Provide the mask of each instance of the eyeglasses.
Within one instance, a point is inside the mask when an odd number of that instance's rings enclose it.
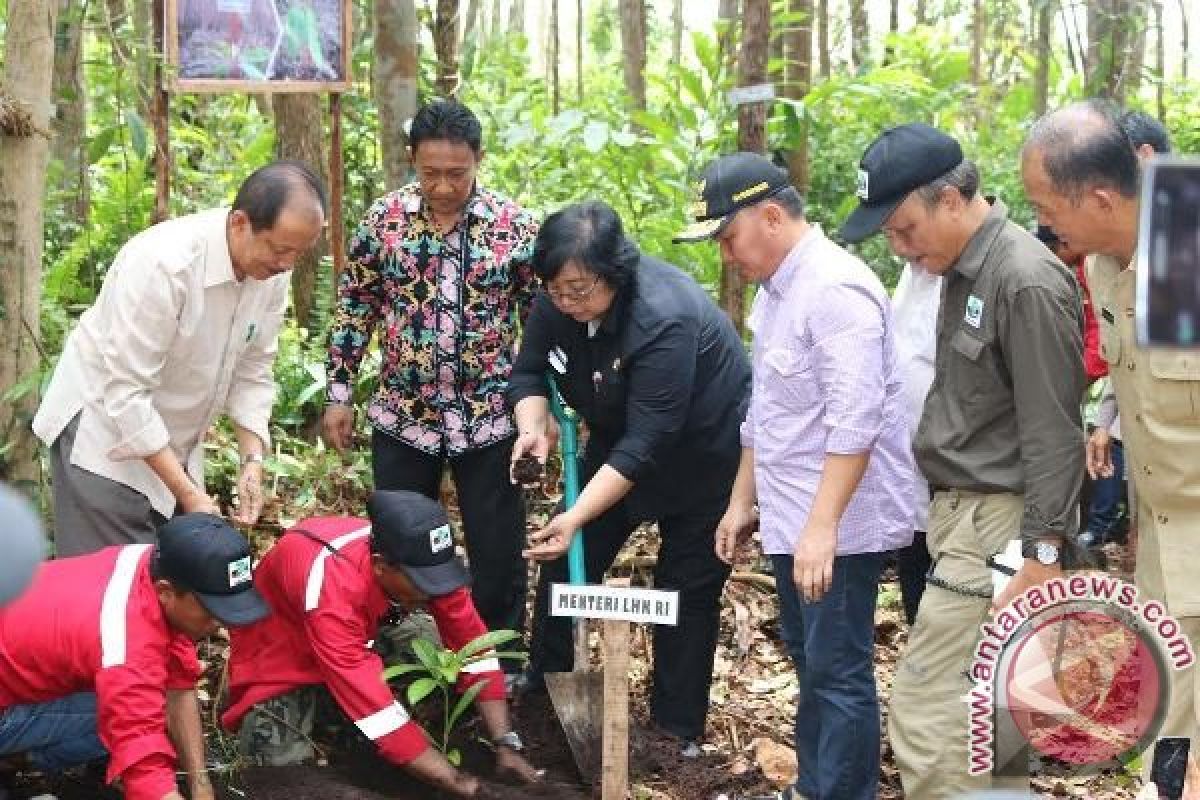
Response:
[[[561,304],[569,302],[582,302],[595,290],[601,278],[597,275],[590,286],[584,289],[577,289],[555,290],[551,289],[547,286],[545,290],[546,292],[554,302]]]

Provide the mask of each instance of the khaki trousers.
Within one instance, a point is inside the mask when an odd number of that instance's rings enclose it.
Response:
[[[1029,791],[1028,779],[968,774],[968,735],[969,707],[964,698],[973,686],[967,675],[980,634],[980,626],[989,616],[993,581],[985,559],[1003,550],[1009,540],[1018,537],[1023,510],[1023,497],[1015,494],[979,494],[954,490],[936,492],[931,503],[927,541],[936,578],[976,594],[951,590],[931,583],[924,592],[906,649],[898,665],[889,708],[889,736],[906,797],[910,800],[948,800],[991,788]]]

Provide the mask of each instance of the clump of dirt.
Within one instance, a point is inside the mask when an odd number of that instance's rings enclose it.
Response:
[[[676,737],[654,729],[635,724],[630,731],[631,750],[630,755],[630,773],[641,783],[653,784],[655,778],[666,780],[669,785],[673,796],[681,798],[713,798],[723,793],[735,796],[761,791],[767,784],[760,770],[754,767],[736,775],[730,768],[730,762],[722,756],[705,754],[690,759],[682,755],[682,741]]]
[[[517,459],[512,468],[512,475],[517,484],[523,487],[533,487],[540,486],[543,479],[544,467],[534,455],[526,454]]]

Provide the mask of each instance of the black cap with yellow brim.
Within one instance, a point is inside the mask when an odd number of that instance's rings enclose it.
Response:
[[[678,243],[699,241],[717,236],[739,210],[755,204],[789,187],[790,183],[787,172],[757,153],[739,152],[718,158],[707,168],[697,188],[697,199],[693,202],[691,211],[695,221],[672,239]]]

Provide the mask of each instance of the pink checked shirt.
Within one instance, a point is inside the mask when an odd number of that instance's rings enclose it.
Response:
[[[912,542],[916,470],[904,418],[902,392],[888,298],[877,276],[862,262],[827,239],[814,225],[757,293],[748,323],[754,334],[752,399],[742,430],[742,445],[753,449],[763,545],[766,554],[791,554],[805,525],[827,455],[870,452],[869,466],[842,518],[838,532],[837,555],[894,550]]]

